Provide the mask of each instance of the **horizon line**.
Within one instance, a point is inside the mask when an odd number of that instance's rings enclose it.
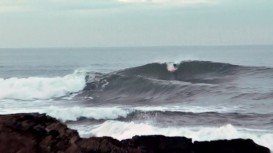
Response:
[[[249,47],[254,46],[252,47],[267,46],[273,46],[273,44],[237,44],[235,45],[155,45],[131,46],[91,46],[75,47],[67,46],[69,47],[64,46],[54,47],[0,47],[0,49],[81,49],[98,48],[155,48],[160,47],[164,48],[173,47]]]

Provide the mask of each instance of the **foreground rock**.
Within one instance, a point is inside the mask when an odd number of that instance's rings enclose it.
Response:
[[[207,142],[196,142],[192,143],[192,140],[184,137],[145,136],[136,136],[130,139],[119,141],[109,137],[94,138],[84,139],[79,137],[78,133],[74,130],[69,129],[66,125],[53,118],[50,117],[43,114],[16,114],[12,115],[0,115],[0,153],[270,153],[269,149],[256,144],[251,140],[235,139],[237,140],[226,140]]]

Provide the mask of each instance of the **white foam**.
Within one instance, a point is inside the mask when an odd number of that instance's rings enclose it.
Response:
[[[256,143],[267,147],[273,150],[273,133],[269,132],[262,131],[258,131],[247,129],[240,129],[233,126],[229,124],[224,126],[218,127],[165,127],[167,128],[160,127],[156,127],[149,124],[141,123],[128,122],[112,121],[107,121],[100,125],[95,128],[90,130],[89,133],[83,129],[78,129],[81,136],[86,137],[93,135],[96,136],[110,136],[116,138],[120,140],[130,138],[136,135],[151,135],[160,134],[168,136],[183,136],[194,139],[192,141],[204,141],[224,139],[233,139],[240,138],[249,139],[247,138],[253,139]]]
[[[69,106],[60,105],[62,106],[52,105],[48,106],[48,101],[39,100],[37,101],[25,102],[23,101],[19,103],[25,106],[21,108],[19,104],[13,105],[16,101],[12,100],[12,101],[8,103],[2,102],[1,104],[3,108],[0,107],[0,114],[19,113],[37,112],[41,113],[45,113],[60,120],[65,121],[78,121],[76,120],[82,117],[87,118],[97,119],[95,120],[104,119],[116,119],[120,117],[126,118],[129,114],[135,112],[135,111],[148,112],[158,111],[163,112],[169,111],[172,112],[191,112],[195,113],[212,112],[229,112],[229,109],[224,107],[222,108],[216,107],[214,108],[210,107],[184,106],[156,106],[128,107],[117,106],[113,107],[109,106],[99,107],[73,106]],[[230,108],[230,111],[235,110],[234,108]]]
[[[239,106],[235,106],[231,107],[232,106],[227,107],[223,106],[198,106],[182,105],[178,106],[180,105],[175,106],[169,105],[165,105],[167,106],[143,106],[135,107],[136,110],[141,111],[147,112],[151,111],[155,111],[166,112],[166,111],[173,112],[186,112],[199,113],[212,112],[225,113],[237,111],[239,110]]]
[[[151,60],[150,62],[164,63],[168,62],[166,63],[179,63],[187,61],[196,61],[200,60],[200,58],[196,56],[190,55],[178,55],[176,54],[170,57],[166,57],[160,56],[162,57],[156,57],[156,58]]]
[[[121,117],[125,117],[131,112],[130,110],[122,109],[118,107],[81,107],[75,106],[77,107],[64,108],[60,108],[53,106],[52,106],[45,110],[42,111],[47,114],[63,121],[76,121],[81,117],[89,118],[98,120],[103,119],[116,119]]]
[[[86,118],[99,120],[101,119],[105,119],[109,120],[116,119],[121,117],[125,117],[132,112],[132,111],[128,109],[124,109],[117,107],[82,107],[76,106],[72,107],[56,106],[48,106],[50,107],[30,108],[19,108],[5,111],[1,111],[0,115],[1,114],[5,114],[22,113],[33,113],[35,112],[44,113],[48,115],[58,119],[65,122],[66,121],[76,121],[80,118],[82,117]]]
[[[72,74],[70,74],[63,77],[54,77],[50,78],[42,77],[17,78],[12,78],[6,79],[0,78],[0,99],[15,99],[26,100],[43,99],[47,99],[59,97],[64,96],[69,93],[77,92],[83,89],[85,85],[85,72],[80,71],[76,71]]]

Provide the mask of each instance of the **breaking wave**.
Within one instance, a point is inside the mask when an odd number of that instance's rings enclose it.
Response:
[[[17,78],[10,78],[6,79],[0,78],[0,99],[14,99],[27,100],[44,99],[48,99],[65,96],[65,95],[76,92],[81,91],[85,86],[85,82],[84,78],[86,73],[81,71],[76,71],[72,74],[71,74],[61,77],[54,77],[50,78],[42,77]]]

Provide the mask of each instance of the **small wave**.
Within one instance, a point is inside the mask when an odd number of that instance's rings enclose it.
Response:
[[[84,118],[87,119],[104,120],[108,120],[125,119],[128,117],[132,117],[128,115],[135,115],[143,113],[152,113],[157,111],[162,112],[167,112],[165,113],[172,112],[182,113],[193,112],[199,113],[201,112],[205,113],[206,112],[210,112],[217,109],[212,108],[190,107],[183,108],[173,107],[133,107],[129,108],[114,106],[116,107],[81,107],[77,106],[65,108],[61,107],[51,106],[49,107],[44,109],[38,110],[39,112],[47,114],[65,122],[66,121],[77,121]],[[222,109],[222,111],[229,111],[227,110],[226,110]],[[216,111],[221,112],[221,110]],[[31,111],[34,112],[36,111]]]
[[[236,108],[227,108],[213,107],[209,108],[209,107],[186,106],[182,107],[183,106],[152,106],[132,107],[128,107],[116,106],[112,107],[108,106],[100,107],[73,106],[68,107],[62,106],[49,106],[41,106],[38,108],[27,106],[30,108],[22,108],[14,106],[10,108],[2,110],[0,108],[1,113],[0,114],[21,113],[35,112],[44,113],[51,116],[63,121],[77,121],[82,118],[89,119],[102,120],[117,119],[131,117],[138,114],[153,113],[176,113],[181,114],[194,113],[192,114],[199,113],[218,113],[216,112],[222,113],[236,111]]]
[[[30,108],[26,109],[26,108],[21,109],[21,108],[7,110],[5,111],[1,111],[0,115],[1,114],[28,113],[36,113],[36,112],[40,113],[44,113],[48,115],[58,119],[64,122],[69,121],[77,121],[83,118],[87,119],[102,120],[110,120],[127,117],[128,114],[132,113],[133,110],[120,108],[121,107],[85,107],[75,106],[71,107],[57,106],[48,106],[50,107]]]
[[[89,132],[84,129],[78,129],[80,135],[84,137],[95,136],[110,136],[116,138],[120,140],[130,138],[136,135],[157,135],[157,134],[169,136],[183,136],[191,138],[195,141],[204,141],[224,139],[234,139],[239,138],[248,139],[248,138],[252,139],[257,143],[264,146],[269,147],[272,151],[273,147],[272,140],[273,142],[273,134],[266,131],[261,131],[249,129],[243,129],[237,128],[230,124],[218,127],[167,127],[165,128],[161,127],[157,127],[149,124],[143,123],[128,122],[112,121],[107,121],[90,130]]]
[[[76,121],[80,119],[81,118],[85,118],[99,120],[110,120],[119,118],[124,117],[125,117],[132,112],[128,109],[124,109],[117,107],[80,107],[76,106],[76,107],[65,108],[61,108],[53,106],[52,106],[45,110],[42,110],[42,112],[54,117],[63,121]]]
[[[87,122],[100,122],[108,120],[127,121],[144,121],[151,123],[156,123],[160,125],[164,125],[165,124],[175,126],[188,126],[211,125],[221,125],[229,123],[241,127],[247,127],[265,129],[270,129],[273,127],[269,125],[273,118],[272,114],[265,115],[261,114],[254,114],[228,113],[220,113],[211,111],[213,109],[203,109],[201,114],[200,110],[196,110],[196,113],[193,113],[194,110],[191,111],[183,108],[179,109],[172,109],[168,110],[167,108],[158,109],[148,107],[147,106],[148,110],[131,107],[120,107],[116,106],[112,107],[108,106],[98,107],[74,106],[67,107],[67,106],[44,106],[36,108],[14,108],[2,110],[0,109],[0,114],[21,113],[30,113],[28,112],[36,113],[34,112],[44,113],[60,120],[64,122],[72,123]],[[256,124],[257,125],[253,125],[254,119]]]
[[[61,77],[54,77],[50,78],[40,77],[18,78],[10,78],[6,79],[0,78],[0,99],[14,99],[27,100],[44,99],[48,99],[65,96],[67,94],[80,91],[84,88],[85,84],[85,72],[80,71],[76,71],[72,74],[71,74]]]

